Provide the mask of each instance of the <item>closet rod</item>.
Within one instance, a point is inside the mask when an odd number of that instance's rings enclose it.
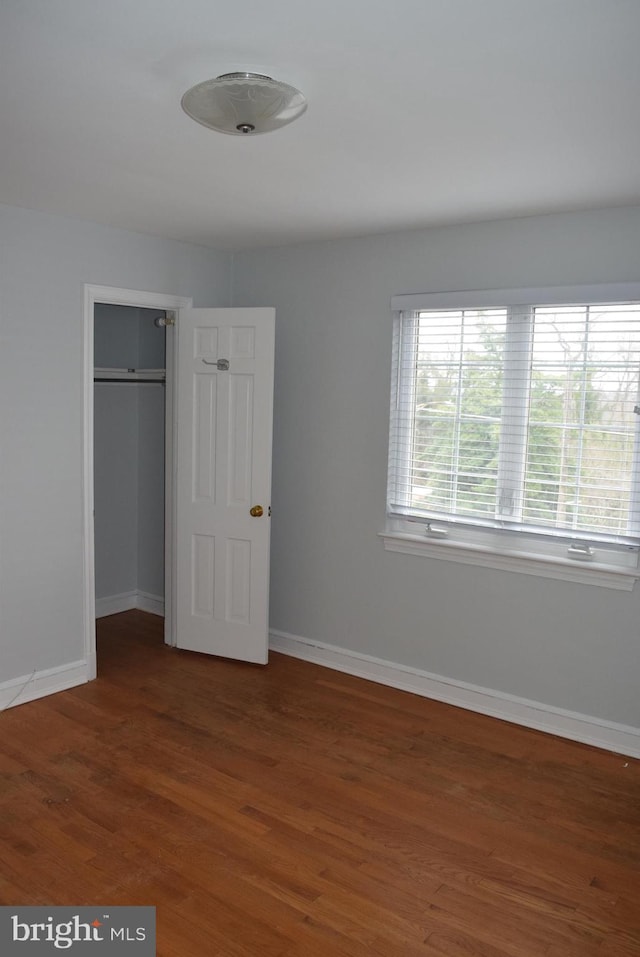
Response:
[[[160,378],[154,379],[147,378],[143,379],[104,377],[94,377],[94,382],[107,383],[119,383],[142,384],[148,383],[151,384],[165,384],[165,380]]]

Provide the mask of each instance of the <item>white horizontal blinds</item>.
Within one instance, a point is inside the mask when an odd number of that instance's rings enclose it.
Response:
[[[409,512],[413,509],[411,486],[408,476],[412,470],[414,443],[414,427],[416,411],[415,393],[417,377],[416,358],[417,330],[417,319],[413,313],[402,314],[397,313],[394,325],[389,458],[388,484],[389,508],[397,512]]]
[[[635,514],[638,495],[638,472],[634,462],[638,417],[633,411],[638,402],[640,355],[640,305],[619,304],[535,308],[534,330],[523,519],[528,523],[561,529],[610,534],[614,537],[638,534]]]
[[[392,513],[570,536],[591,534],[613,541],[624,541],[639,535],[638,438],[638,389],[640,362],[640,303],[604,305],[506,305],[500,308],[412,309],[398,314],[396,329],[395,371],[390,452],[389,509]]]
[[[529,306],[510,306],[507,311],[504,358],[498,473],[498,496],[496,504],[496,518],[505,522],[521,522],[523,512],[525,469],[527,445],[527,427],[531,379],[531,349],[533,332],[534,310]]]
[[[411,424],[411,441],[398,441],[403,429],[397,423],[391,434],[391,457],[394,462],[390,508],[400,512],[495,517],[505,338],[507,311],[503,309],[405,312],[399,321],[397,336],[405,344],[398,354],[400,360],[398,398],[395,418]]]

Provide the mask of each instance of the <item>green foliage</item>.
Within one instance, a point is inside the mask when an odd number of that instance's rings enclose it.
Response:
[[[456,509],[459,513],[476,514],[480,511],[492,515],[495,510],[496,479],[502,403],[502,351],[503,333],[486,324],[481,331],[483,351],[465,353],[462,369],[455,362],[425,361],[419,369],[416,386],[416,460],[419,470],[414,477],[414,486],[429,488],[429,494],[423,497],[422,504],[430,508]]]
[[[534,523],[563,527],[625,530],[633,440],[632,430],[621,426],[633,383],[602,387],[595,370],[580,354],[548,369],[542,362],[531,368],[524,487],[523,519]],[[504,328],[481,322],[475,350],[464,352],[462,364],[457,355],[428,357],[418,367],[415,387],[414,506],[459,513],[495,517],[500,434],[503,400]]]

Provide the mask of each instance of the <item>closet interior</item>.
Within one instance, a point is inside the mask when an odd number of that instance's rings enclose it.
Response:
[[[100,617],[133,608],[140,608],[160,614],[164,613],[165,431],[165,396],[166,362],[164,314],[158,310],[96,303],[94,314],[94,473],[96,617]]]

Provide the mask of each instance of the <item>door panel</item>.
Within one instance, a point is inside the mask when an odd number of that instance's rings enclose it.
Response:
[[[181,309],[178,320],[178,414],[176,530],[177,562],[177,647],[264,664],[268,658],[268,603],[272,412],[273,396],[274,309]],[[250,511],[254,505],[262,505],[262,516],[252,517]]]

